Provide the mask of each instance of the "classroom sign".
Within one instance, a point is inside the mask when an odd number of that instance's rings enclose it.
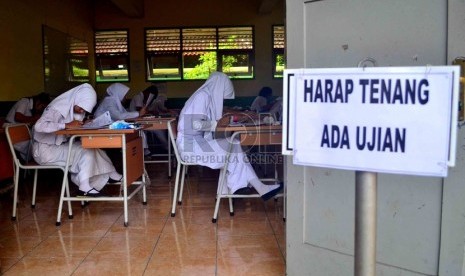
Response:
[[[294,164],[364,171],[446,177],[448,166],[453,166],[455,161],[456,134],[460,69],[456,66],[428,66],[426,67],[386,67],[310,69],[293,70],[292,86],[295,90],[292,94],[294,106],[289,118],[293,123],[293,132],[290,136],[293,140],[293,157]]]

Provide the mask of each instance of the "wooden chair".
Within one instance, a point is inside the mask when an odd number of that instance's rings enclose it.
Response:
[[[33,160],[27,161],[22,160],[19,155],[14,146],[15,144],[28,142],[31,147],[33,140],[32,139],[31,132],[27,124],[15,124],[13,125],[8,125],[5,130],[10,150],[13,158],[14,166],[14,194],[12,216],[12,221],[16,220],[16,209],[17,207],[18,195],[19,177],[20,169],[27,170],[34,170],[34,174],[33,191],[32,199],[31,208],[35,208],[35,202],[37,186],[38,170],[43,169],[59,169],[64,172],[65,168],[64,166],[56,165],[41,165],[37,163]],[[69,189],[67,192],[69,193]]]

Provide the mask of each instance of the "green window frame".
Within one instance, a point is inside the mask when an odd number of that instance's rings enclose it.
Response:
[[[272,74],[273,78],[283,78],[283,72],[286,66],[285,61],[285,29],[284,25],[273,25],[272,28],[273,39],[272,44]]]
[[[220,71],[230,76],[231,79],[254,79],[254,28],[250,26],[237,26],[233,27],[200,27],[178,28],[145,28],[145,48],[147,71],[147,81],[197,80],[206,80],[212,71]]]
[[[88,48],[88,44],[86,41],[80,40],[74,37],[68,37],[68,75],[69,81],[82,82],[89,82],[89,69]]]
[[[128,30],[97,30],[94,37],[95,41],[95,56],[96,82],[127,82],[130,80],[129,75],[130,70],[129,69],[129,42],[128,40],[129,34]]]

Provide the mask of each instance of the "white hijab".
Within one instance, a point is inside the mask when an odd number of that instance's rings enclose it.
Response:
[[[209,95],[210,101],[209,111],[211,119],[215,120],[219,120],[222,116],[223,110],[223,99],[234,99],[235,95],[233,85],[231,81],[227,75],[221,72],[213,72],[209,77],[205,83],[194,93],[186,103],[187,106],[194,99],[196,94],[201,93],[205,93]]]
[[[127,86],[123,84],[119,83],[114,83],[107,88],[107,97],[109,97],[113,99],[113,105],[115,105],[117,111],[121,113],[123,113],[127,112],[125,108],[123,107],[122,102],[122,101],[127,93],[129,92],[130,88]]]
[[[129,92],[130,88],[127,86],[123,84],[119,83],[113,83],[115,84],[111,84],[107,89],[107,95],[111,97],[116,97],[120,103],[124,99],[125,95]]]
[[[84,109],[85,111],[90,113],[96,104],[97,102],[97,96],[95,91],[90,84],[86,83],[75,87],[63,93],[53,100],[48,106],[58,111],[64,118],[64,122],[67,123],[72,121],[76,119],[81,120],[84,118],[85,114],[74,114],[74,106],[76,105]]]

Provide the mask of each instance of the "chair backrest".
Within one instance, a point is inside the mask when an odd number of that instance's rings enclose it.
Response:
[[[18,158],[16,149],[15,149],[14,145],[22,142],[26,142],[27,141],[30,145],[32,138],[31,133],[28,125],[26,124],[15,124],[11,125],[7,125],[5,131],[9,146],[15,163],[19,163],[20,162],[20,158]]]

